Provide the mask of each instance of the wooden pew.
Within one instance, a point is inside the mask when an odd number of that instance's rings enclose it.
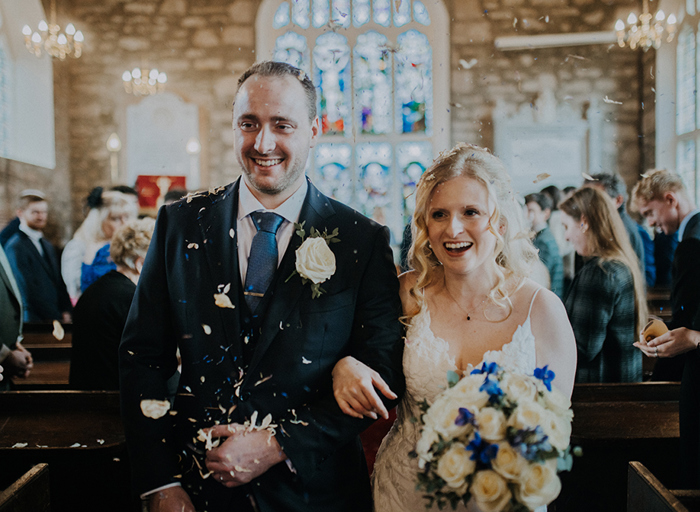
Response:
[[[636,461],[629,462],[628,473],[627,496],[627,512],[688,512],[688,510],[674,494],[670,491],[642,464]]]
[[[23,344],[32,354],[34,362],[34,368],[28,378],[13,378],[14,388],[18,390],[67,390],[69,386],[69,378],[72,337],[72,324],[63,324],[64,336],[62,340],[57,340],[53,334],[53,325],[45,323],[29,323],[24,326],[23,333],[24,337]]]
[[[47,464],[37,464],[6,489],[0,493],[0,512],[47,512],[51,511],[50,500],[49,469]]]
[[[574,512],[595,510],[603,512],[624,510],[626,505],[627,464],[632,460],[640,461],[672,486],[676,482],[679,444],[678,400],[680,387],[678,383],[654,383],[627,384],[576,384],[573,395],[574,420],[572,427],[572,446],[581,446],[583,457],[575,457],[572,472],[562,474],[562,493],[551,510]]]
[[[88,392],[80,391],[9,391],[0,393],[0,481],[7,481],[9,473],[29,468],[38,463],[49,463],[51,470],[51,507],[54,512],[93,510],[112,512],[137,512],[140,504],[130,493],[130,474],[120,413],[118,393],[105,391]]]

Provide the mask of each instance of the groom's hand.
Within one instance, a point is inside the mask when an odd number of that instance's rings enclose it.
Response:
[[[220,425],[204,431],[211,433],[211,438],[220,438],[224,441],[217,447],[207,451],[206,464],[207,469],[213,473],[212,477],[227,487],[236,487],[248,483],[265,472],[273,466],[287,459],[281,447],[273,435],[266,430],[247,432],[245,426],[238,424]]]
[[[195,508],[185,490],[180,486],[172,486],[153,493],[150,497],[149,502],[149,512],[195,512]]]

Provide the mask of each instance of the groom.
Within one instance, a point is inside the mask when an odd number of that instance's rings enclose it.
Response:
[[[304,72],[281,62],[264,62],[253,66],[241,77],[233,111],[236,154],[244,176],[227,187],[194,196],[162,208],[120,346],[120,374],[123,418],[136,489],[150,501],[150,511],[199,511],[371,511],[371,501],[367,471],[358,434],[371,423],[342,414],[333,397],[331,371],[338,360],[350,354],[378,371],[392,390],[403,390],[401,307],[387,229],[320,193],[303,174],[308,154],[319,138],[315,88]],[[172,411],[151,415],[144,400],[166,400],[166,382],[177,369],[177,347],[181,356],[181,379]],[[306,240],[313,229],[330,234],[337,230],[337,243],[322,242],[305,255],[296,253],[303,241],[294,224],[302,224]],[[312,293],[312,282],[295,272],[311,277],[330,277],[320,285],[320,297]],[[320,264],[315,275],[309,268],[312,262]]]

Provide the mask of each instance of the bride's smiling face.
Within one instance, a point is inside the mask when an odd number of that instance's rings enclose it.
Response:
[[[494,261],[494,254],[497,238],[490,229],[489,220],[495,209],[495,205],[489,199],[487,188],[480,182],[472,178],[460,176],[447,181],[437,186],[433,193],[429,204],[427,224],[428,236],[431,248],[437,258],[443,265],[445,271],[457,274],[466,274],[483,267],[484,263]]]

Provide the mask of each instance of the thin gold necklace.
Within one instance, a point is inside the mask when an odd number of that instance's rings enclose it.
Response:
[[[471,314],[460,305],[458,301],[454,299],[454,298],[450,292],[448,287],[445,284],[445,290],[447,291],[448,295],[451,299],[458,307],[461,310],[466,313],[467,317],[467,320],[470,321],[471,319]],[[486,297],[472,310],[475,314],[479,309],[486,301],[489,297],[487,294]]]

